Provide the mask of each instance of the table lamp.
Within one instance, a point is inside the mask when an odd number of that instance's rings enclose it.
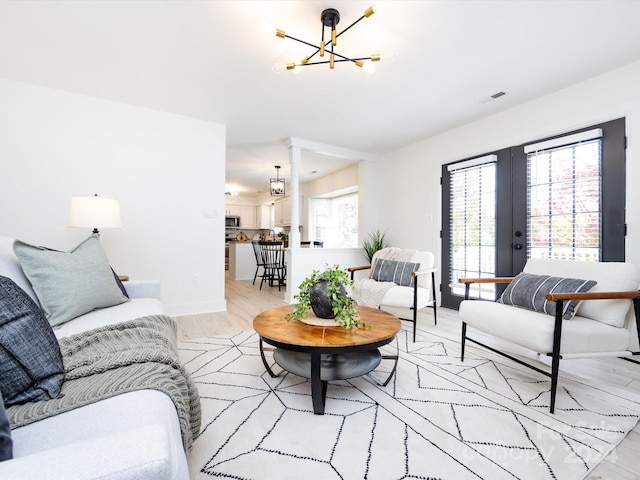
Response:
[[[96,194],[93,196],[72,196],[70,204],[68,223],[68,227],[93,228],[93,234],[99,234],[99,228],[121,228],[121,223],[119,201],[111,198],[100,197]]]

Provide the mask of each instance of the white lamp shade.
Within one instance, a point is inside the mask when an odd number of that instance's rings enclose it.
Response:
[[[95,228],[121,228],[120,208],[118,200],[102,197],[95,196],[74,196],[71,198],[68,222],[68,227]]]

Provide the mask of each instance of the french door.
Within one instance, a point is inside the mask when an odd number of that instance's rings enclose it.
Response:
[[[522,271],[528,258],[565,258],[596,261],[623,261],[625,245],[625,132],[624,118],[573,132],[505,149],[443,166],[442,185],[443,222],[442,237],[442,306],[457,308],[464,295],[464,289],[456,280],[465,277],[512,276]],[[489,284],[477,284],[471,296],[493,300],[505,289]]]

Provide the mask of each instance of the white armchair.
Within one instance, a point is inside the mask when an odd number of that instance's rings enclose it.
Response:
[[[426,307],[433,308],[434,320],[437,324],[435,280],[434,255],[430,252],[407,250],[391,247],[380,250],[374,254],[371,265],[347,268],[353,281],[355,272],[363,270],[370,270],[368,277],[356,280],[354,288],[354,299],[359,304],[388,311],[393,310],[405,311],[409,310],[410,314],[400,318],[413,323],[413,341],[415,342],[418,311]]]
[[[528,367],[551,378],[550,395],[550,412],[554,413],[560,359],[592,357],[628,357],[639,354],[640,328],[636,320],[640,312],[640,272],[633,264],[621,262],[593,262],[566,260],[530,259],[521,274],[514,278],[463,278],[458,281],[465,284],[465,300],[460,304],[459,315],[462,321],[461,358],[464,362],[465,341],[470,341]],[[468,336],[467,326],[544,355],[551,357],[551,372],[528,363]],[[510,283],[500,299],[506,303],[469,300],[470,286],[475,283]],[[574,288],[569,288],[569,281],[559,284],[559,279],[593,280],[597,282],[593,288],[583,282],[573,282]],[[547,281],[542,276],[551,276],[552,280]]]

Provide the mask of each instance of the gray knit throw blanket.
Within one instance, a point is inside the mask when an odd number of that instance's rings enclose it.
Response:
[[[176,343],[177,337],[177,325],[170,316],[154,315],[88,331],[59,340],[66,374],[59,398],[13,406],[7,410],[12,429],[120,394],[145,389],[159,390],[170,397],[177,410],[185,451],[190,450],[193,441],[199,434],[201,419],[200,399],[194,382],[179,360]]]

